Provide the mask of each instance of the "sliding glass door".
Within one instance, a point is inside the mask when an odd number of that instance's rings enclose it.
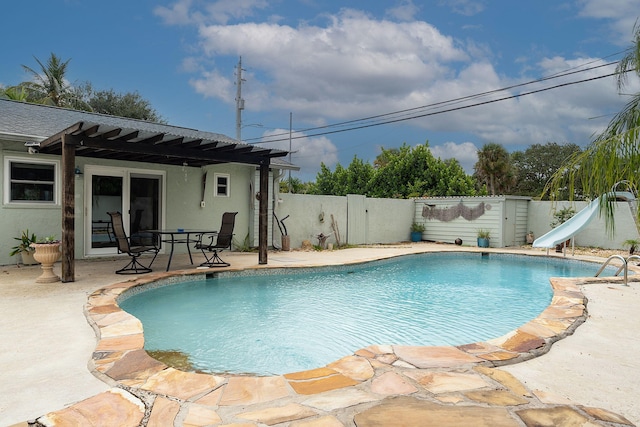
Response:
[[[124,224],[128,235],[136,238],[142,243],[151,243],[144,241],[152,238],[142,230],[161,228],[162,220],[162,198],[164,182],[164,173],[157,171],[152,171],[92,166],[87,165],[85,169],[85,253],[89,255],[112,254],[117,253],[117,245],[113,233],[109,212],[117,211],[122,213]]]

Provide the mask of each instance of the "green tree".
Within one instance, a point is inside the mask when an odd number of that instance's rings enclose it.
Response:
[[[103,90],[95,92],[91,92],[88,98],[88,103],[94,112],[115,116],[124,117],[142,120],[159,123],[167,123],[151,106],[150,102],[142,97],[138,92],[117,93],[112,89],[109,90]]]
[[[510,160],[510,155],[502,145],[495,143],[487,143],[477,152],[478,160],[474,167],[476,177],[478,181],[484,183],[487,187],[491,195],[508,193],[515,181],[514,172]]]
[[[596,137],[585,150],[571,156],[567,161],[555,174],[545,190],[553,201],[558,199],[566,188],[571,199],[575,198],[579,184],[586,196],[595,197],[605,194],[613,189],[615,185],[623,181],[638,189],[640,165],[640,146],[639,142],[640,120],[640,93],[636,93],[619,113],[615,115],[603,132]],[[617,89],[621,90],[626,86],[627,73],[633,72],[640,77],[640,27],[637,22],[633,31],[633,42],[627,53],[617,66]],[[613,217],[614,204],[612,199],[601,198],[600,208],[610,232],[614,230]]]
[[[290,193],[289,189],[291,188],[291,194],[306,194],[311,192],[311,187],[310,183],[302,182],[299,178],[291,177],[283,180],[279,182],[280,193]]]
[[[453,160],[443,161],[435,158],[429,149],[428,143],[411,148],[404,143],[399,149],[389,150],[382,149],[383,153],[378,157],[386,159],[386,164],[377,168],[372,178],[368,195],[375,197],[396,198],[404,198],[428,196],[475,195],[475,181],[467,175],[457,161]]]
[[[516,151],[511,154],[511,162],[515,172],[516,178],[515,183],[511,191],[512,194],[517,195],[537,197],[542,197],[545,187],[554,174],[568,158],[581,151],[580,147],[575,144],[560,144],[553,142],[549,142],[546,144],[533,144],[524,151]],[[567,191],[564,191],[563,198],[568,197]]]

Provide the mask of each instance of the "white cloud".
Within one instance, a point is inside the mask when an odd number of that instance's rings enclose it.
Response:
[[[609,20],[610,29],[614,35],[615,41],[623,46],[629,44],[632,39],[632,28],[638,17],[638,12],[640,9],[640,0],[617,0],[613,2],[609,0],[578,0],[578,5],[580,9],[579,15],[587,18],[604,19]]]
[[[444,160],[453,158],[457,159],[466,172],[470,174],[473,173],[473,168],[477,160],[477,153],[478,149],[473,143],[469,142],[458,143],[452,142],[446,142],[438,146],[429,146],[430,150],[435,157]]]
[[[485,9],[485,1],[473,0],[441,0],[440,5],[446,6],[450,8],[454,12],[466,16],[472,16],[481,12]]]
[[[420,8],[414,4],[412,0],[401,0],[398,5],[393,7],[386,10],[386,15],[393,19],[400,21],[412,21],[417,13],[419,12]]]
[[[360,11],[345,8],[336,15],[327,15],[325,24],[284,25],[273,21],[241,23],[233,25],[199,25],[203,59],[189,62],[192,68],[218,57],[243,55],[243,64],[248,64],[243,90],[247,111],[260,112],[294,111],[297,122],[316,126],[440,103],[513,85],[590,63],[595,66],[597,58],[548,57],[535,64],[528,62],[526,72],[531,73],[513,78],[497,72],[492,62],[494,58],[489,46],[479,41],[462,42],[443,34],[434,26],[422,21],[396,22],[374,18]],[[534,143],[569,142],[584,145],[607,123],[608,118],[592,119],[606,111],[619,111],[625,100],[617,95],[613,78],[608,78],[530,95],[525,92],[561,82],[560,79],[523,88],[515,88],[473,99],[450,104],[447,108],[459,110],[404,122],[429,131],[454,132],[475,137],[477,143],[494,142],[502,144],[510,151],[522,149]],[[236,90],[232,76],[211,68],[190,80],[198,93],[233,104]],[[328,138],[312,138],[296,148],[295,163],[301,165],[307,161],[317,167],[321,161],[333,166],[337,160],[337,150]],[[631,30],[623,17],[633,2],[623,1],[624,7],[617,6],[609,18],[601,0],[579,0],[585,17],[604,17]],[[470,142],[450,142],[433,150],[441,155],[454,152],[467,171],[475,162],[475,145]],[[415,4],[408,0],[387,11],[387,16],[411,18]],[[483,10],[484,2],[460,1],[451,5],[461,13],[474,14]],[[217,2],[208,9],[205,16],[231,16],[228,3]],[[261,6],[261,1],[248,0],[240,3],[234,13],[242,13]],[[598,76],[606,71],[599,70],[567,77],[564,81]],[[512,99],[471,108],[462,107],[503,97]],[[425,108],[423,114],[437,110]]]
[[[159,6],[154,9],[154,13],[161,18],[167,25],[205,24],[210,23],[225,24],[231,19],[237,19],[252,16],[255,11],[268,7],[268,2],[265,0],[220,0],[212,2],[208,2],[203,0],[178,0],[169,7]]]
[[[292,134],[291,144],[292,162],[302,170],[313,175],[307,176],[305,180],[311,180],[315,179],[315,173],[319,172],[320,162],[324,163],[327,167],[332,168],[338,163],[338,149],[327,136],[307,137],[302,133],[293,131]],[[290,147],[288,138],[289,130],[281,129],[275,129],[264,132],[263,138],[273,138],[276,134],[281,141],[260,144],[261,147],[278,149],[288,151]]]

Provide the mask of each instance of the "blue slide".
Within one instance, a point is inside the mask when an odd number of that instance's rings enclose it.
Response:
[[[593,218],[599,211],[600,207],[599,205],[601,197],[608,197],[609,194],[615,195],[615,197],[627,200],[634,200],[635,196],[630,192],[617,192],[613,193],[609,193],[605,195],[597,198],[592,201],[583,209],[564,223],[551,230],[542,236],[536,239],[533,243],[533,247],[552,248],[572,237],[588,225]]]

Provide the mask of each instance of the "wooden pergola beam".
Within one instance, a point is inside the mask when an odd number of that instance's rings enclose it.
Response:
[[[75,154],[78,137],[66,133],[62,138],[62,185],[63,189],[62,194],[62,227],[61,246],[62,250],[61,271],[61,278],[62,282],[75,282],[75,276],[75,187]]]

